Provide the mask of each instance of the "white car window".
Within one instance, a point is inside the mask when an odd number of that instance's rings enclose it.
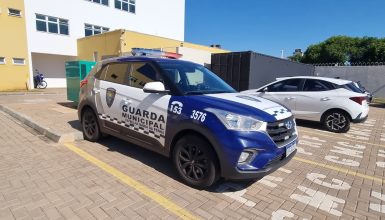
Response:
[[[302,79],[289,79],[281,81],[280,81],[271,85],[267,87],[267,91],[270,92],[285,92],[300,91],[300,87]]]
[[[334,89],[334,86],[330,83],[325,81],[319,80],[310,79],[306,79],[306,82],[305,82],[303,91],[326,91]]]

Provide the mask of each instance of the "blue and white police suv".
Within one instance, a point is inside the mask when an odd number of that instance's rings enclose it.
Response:
[[[112,135],[171,158],[180,177],[187,184],[196,188],[205,188],[210,186],[221,177],[228,179],[258,179],[282,166],[296,154],[297,132],[293,116],[289,109],[274,102],[252,95],[240,94],[213,73],[204,67],[194,63],[173,59],[142,57],[120,57],[101,61],[81,83],[78,111],[85,140],[96,141],[105,134]]]

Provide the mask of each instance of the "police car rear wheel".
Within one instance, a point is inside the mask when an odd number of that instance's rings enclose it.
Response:
[[[93,111],[89,109],[85,109],[82,116],[82,127],[84,139],[94,142],[100,139],[100,131],[96,116]]]
[[[215,155],[210,145],[207,141],[200,137],[196,135],[187,135],[178,140],[175,146],[174,151],[173,158],[174,164],[178,173],[185,183],[196,188],[205,188],[210,186],[216,182],[217,178],[217,163]]]

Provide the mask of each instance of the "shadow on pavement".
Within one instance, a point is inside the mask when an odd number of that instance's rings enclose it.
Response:
[[[71,121],[68,121],[68,124],[73,128],[81,132],[82,132],[81,125],[79,120],[75,120]]]
[[[61,106],[73,109],[77,109],[77,105],[73,102],[71,101],[67,101],[69,102],[57,102],[57,104],[61,105]]]
[[[320,122],[312,121],[297,119],[296,118],[296,123],[298,126],[305,127],[318,130],[326,131],[323,126]]]
[[[370,107],[381,108],[385,108],[385,103],[372,103],[371,102]]]
[[[177,181],[181,182],[176,174],[172,164],[171,159],[168,158],[156,153],[141,147],[130,143],[112,136],[108,136],[99,141],[98,143],[106,147],[110,151],[117,152],[124,155],[139,161],[147,165]]]
[[[121,154],[139,161],[146,165],[171,178],[183,184],[184,184],[178,176],[173,166],[172,160],[168,158],[156,153],[125,141],[112,136],[108,136],[99,141],[98,143],[106,147],[110,151],[117,152]],[[217,193],[230,192],[238,191],[248,187],[256,182],[258,180],[246,181],[232,181],[221,179],[219,181],[209,188],[205,189],[205,191]]]

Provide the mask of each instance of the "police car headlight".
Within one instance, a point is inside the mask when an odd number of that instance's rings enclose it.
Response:
[[[225,126],[226,128],[231,130],[246,131],[265,131],[266,129],[267,123],[250,117],[248,116],[239,115],[231,112],[215,109],[205,109],[210,112],[211,112],[216,115]]]

